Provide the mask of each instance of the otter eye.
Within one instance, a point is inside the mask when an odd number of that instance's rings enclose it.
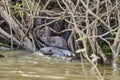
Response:
[[[50,49],[49,52],[52,52]]]

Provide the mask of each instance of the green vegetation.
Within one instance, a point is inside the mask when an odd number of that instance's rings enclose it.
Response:
[[[20,17],[23,17],[24,15],[24,10],[22,9],[23,5],[24,4],[20,3],[22,4],[19,3],[15,4],[14,9],[14,13],[19,13]]]
[[[102,46],[104,53],[105,51],[106,55],[112,55],[112,52],[109,46],[105,45],[103,45],[103,48]]]

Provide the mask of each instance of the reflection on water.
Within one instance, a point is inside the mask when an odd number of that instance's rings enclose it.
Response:
[[[96,75],[95,77],[95,72],[91,71],[91,67],[89,63],[84,63],[84,71],[80,62],[70,62],[58,59],[50,59],[52,58],[44,57],[45,58],[36,55],[32,55],[24,54],[26,52],[20,51],[16,52],[10,52],[12,53],[11,55],[9,51],[9,57],[4,58],[0,58],[0,80],[97,80]],[[102,73],[102,74],[105,78],[105,80],[120,80],[120,78],[119,73],[120,69],[118,66],[115,71],[112,67],[108,66],[99,66],[99,68]],[[13,54],[17,54],[18,55],[13,55]],[[5,51],[4,53],[6,54]],[[2,51],[1,53],[3,53]]]
[[[120,77],[117,76],[120,76],[120,71],[119,73],[120,69],[118,66],[118,64],[114,63],[112,65],[113,70],[113,74],[112,75],[114,78],[114,80],[120,80]]]

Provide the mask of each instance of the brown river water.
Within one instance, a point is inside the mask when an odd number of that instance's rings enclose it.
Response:
[[[4,54],[8,57],[2,58],[0,58],[0,80],[98,80],[96,76],[97,75],[95,71],[93,69],[92,71],[92,66],[87,62],[85,61],[82,66],[82,63],[78,61],[79,62],[69,62],[64,60],[53,58],[52,59],[49,57],[41,57],[37,55],[32,55],[28,54],[27,55],[25,51],[15,51],[11,52],[5,51],[0,51],[0,54]],[[111,65],[98,65],[99,71],[100,69],[101,74],[104,78],[104,80],[120,80],[120,68],[119,66],[113,69]]]

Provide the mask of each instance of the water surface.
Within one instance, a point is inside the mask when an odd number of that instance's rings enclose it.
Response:
[[[34,55],[26,54],[26,52],[22,51],[6,52],[0,51],[1,54],[7,54],[8,57],[2,58],[0,58],[0,80],[98,80],[96,76],[96,72],[93,70],[92,69],[90,64],[86,62],[85,61],[83,66],[81,62],[69,62],[64,60],[58,59],[52,58],[54,59],[52,59],[48,57],[41,57],[37,55]],[[99,68],[101,73],[105,80],[120,80],[120,76],[119,70],[120,72],[120,67],[114,69],[109,65],[102,65],[104,66],[99,65]],[[84,65],[84,69],[83,67]]]

